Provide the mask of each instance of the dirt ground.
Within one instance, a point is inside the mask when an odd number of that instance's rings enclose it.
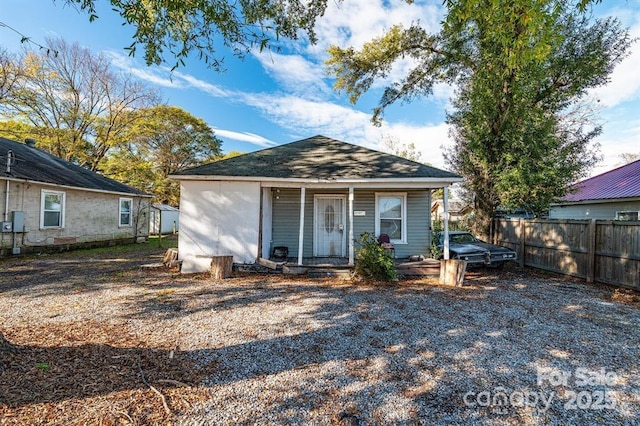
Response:
[[[369,383],[382,374],[374,369],[377,353],[398,357],[403,345],[384,345],[384,337],[394,323],[416,329],[410,321],[419,321],[416,312],[427,312],[432,301],[447,306],[466,304],[459,310],[473,309],[474,299],[495,307],[497,299],[490,300],[499,288],[505,295],[513,288],[537,304],[538,293],[523,293],[528,282],[534,292],[551,288],[560,295],[585,291],[590,302],[601,301],[623,317],[613,319],[601,315],[596,318],[602,327],[620,334],[637,333],[637,323],[628,325],[624,315],[638,315],[640,296],[632,291],[593,286],[524,271],[470,271],[465,290],[438,287],[433,280],[412,280],[391,284],[356,284],[340,280],[303,280],[273,276],[239,275],[222,283],[214,282],[205,274],[187,277],[167,268],[147,268],[142,265],[160,262],[166,248],[150,244],[115,250],[104,249],[0,260],[0,333],[7,341],[0,341],[0,425],[45,424],[75,425],[235,423],[326,423],[347,424],[352,415],[366,425],[397,420],[403,424],[474,422],[480,424],[544,424],[550,417],[524,417],[520,411],[513,416],[483,419],[459,413],[460,407],[450,407],[452,417],[433,417],[421,397],[421,386],[397,386],[407,413],[388,418],[373,409],[351,407],[347,395],[323,386],[316,397],[326,405],[301,405],[286,414],[269,405],[254,407],[253,399],[269,394],[265,382],[282,374],[295,374],[277,383],[286,387],[308,368],[308,380],[320,383],[328,376],[317,367],[339,360],[348,364],[356,361],[359,379]],[[263,371],[249,374],[242,365],[256,348],[254,341],[280,345],[297,335],[312,337],[312,343],[300,342],[312,358],[293,367],[262,365]],[[356,328],[344,329],[346,312],[368,322],[372,335],[363,335],[356,354],[347,351],[331,358],[322,344],[335,345],[334,337],[326,335],[328,315],[342,319],[335,328],[342,339],[360,335]],[[626,424],[638,410],[638,382],[632,382],[621,402],[631,403],[632,408],[609,417],[609,424]],[[614,368],[633,374],[626,354],[611,358],[606,353],[580,355],[577,348],[573,366],[594,357],[607,355],[607,369]],[[451,334],[451,324],[442,321],[443,331],[432,329],[433,335],[410,337],[411,329],[395,339],[416,342]],[[396,316],[384,324],[376,321],[378,298],[384,296]],[[399,371],[389,380],[404,383],[417,380],[407,360],[405,372]],[[562,311],[580,310],[581,303],[562,302]],[[505,322],[500,327],[524,327],[496,311]],[[235,362],[219,354],[235,346]],[[589,334],[600,336],[599,330],[593,330],[594,317],[589,317]],[[242,393],[259,384],[261,390],[245,397]],[[537,315],[545,315],[533,305],[525,308]],[[396,393],[380,387],[382,398]],[[570,321],[582,320],[590,314],[581,313]],[[218,399],[229,411],[215,409]],[[436,351],[423,359],[439,360]],[[608,348],[613,351],[629,350],[622,342],[620,348]],[[262,422],[256,414],[267,412]],[[312,305],[315,317],[309,319]],[[421,301],[414,308],[411,300]],[[527,350],[527,343],[517,350]],[[567,357],[558,351],[557,358]],[[373,376],[365,377],[368,368]]]

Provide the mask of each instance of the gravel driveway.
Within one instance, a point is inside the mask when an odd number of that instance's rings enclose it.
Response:
[[[215,282],[203,277],[187,277],[160,269],[140,269],[138,259],[111,259],[107,256],[78,265],[76,261],[50,258],[25,264],[18,261],[0,263],[0,329],[10,341],[21,345],[21,330],[82,323],[108,324],[111,330],[122,330],[167,351],[172,347],[194,371],[206,371],[199,384],[208,390],[207,397],[174,412],[171,421],[178,424],[443,424],[637,424],[640,413],[640,308],[615,301],[614,290],[517,270],[475,272],[469,275],[465,288],[448,288],[418,281],[401,282],[393,285],[365,285],[335,280],[313,280],[251,275]]]

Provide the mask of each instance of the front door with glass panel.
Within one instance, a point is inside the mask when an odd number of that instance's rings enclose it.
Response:
[[[346,216],[345,206],[346,202],[346,196],[322,195],[316,195],[315,200],[314,233],[314,256],[321,257],[344,257],[346,254],[346,232],[345,228]]]

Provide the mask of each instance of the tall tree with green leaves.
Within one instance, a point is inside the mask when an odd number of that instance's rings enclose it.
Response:
[[[600,130],[587,121],[573,121],[564,119],[585,96],[586,90],[606,83],[614,66],[624,58],[632,41],[627,31],[614,19],[590,21],[578,11],[576,5],[554,0],[515,0],[511,2],[492,0],[445,1],[448,11],[440,32],[431,35],[416,23],[409,28],[393,27],[384,35],[364,45],[362,49],[331,47],[328,68],[336,76],[336,89],[346,91],[354,103],[376,80],[386,78],[399,58],[412,58],[415,65],[403,79],[387,86],[372,119],[379,123],[386,107],[399,100],[431,94],[434,84],[443,82],[454,85],[458,88],[453,104],[456,110],[448,115],[456,145],[448,154],[448,161],[455,171],[464,177],[468,196],[476,208],[476,232],[487,235],[490,218],[498,205],[521,205],[525,202],[536,211],[543,211],[551,200],[562,195],[567,183],[578,179],[596,159],[588,143]]]
[[[135,110],[159,104],[158,93],[128,75],[113,70],[108,59],[102,55],[93,53],[77,44],[70,44],[62,39],[49,39],[46,46],[56,51],[55,55],[45,52],[27,51],[14,67],[23,70],[4,98],[1,111],[4,119],[23,123],[32,131],[22,136],[35,138],[38,146],[57,156],[93,170],[97,169],[100,162],[111,148],[123,143],[123,134],[131,123]]]
[[[270,0],[160,1],[134,0],[110,0],[111,9],[120,15],[125,23],[134,26],[133,42],[126,48],[133,56],[141,45],[147,65],[171,62],[174,68],[184,65],[184,60],[193,53],[214,69],[221,69],[224,55],[218,52],[222,45],[231,49],[236,56],[242,57],[251,49],[256,47],[262,50],[268,48],[281,38],[297,39],[302,33],[306,34],[311,42],[317,41],[314,29],[317,18],[323,15],[327,5],[327,0]],[[99,18],[96,0],[64,0],[65,4],[74,6],[88,15],[91,21]]]
[[[136,112],[134,124],[128,128],[125,138],[127,142],[126,146],[113,150],[102,164],[101,171],[108,176],[155,195],[155,202],[170,204],[177,207],[179,203],[179,183],[169,179],[169,175],[181,169],[197,166],[215,159],[219,156],[221,143],[207,123],[178,107],[161,105]]]

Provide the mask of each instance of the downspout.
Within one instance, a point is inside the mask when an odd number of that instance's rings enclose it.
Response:
[[[10,182],[7,177],[6,185],[5,204],[4,217],[4,221],[8,221],[9,198],[10,186]],[[13,154],[12,150],[8,150],[7,154],[6,173],[9,177],[11,173],[11,167],[13,160]]]
[[[9,198],[10,182],[7,178],[6,185],[6,193],[5,204],[4,217],[4,221],[8,221]]]

